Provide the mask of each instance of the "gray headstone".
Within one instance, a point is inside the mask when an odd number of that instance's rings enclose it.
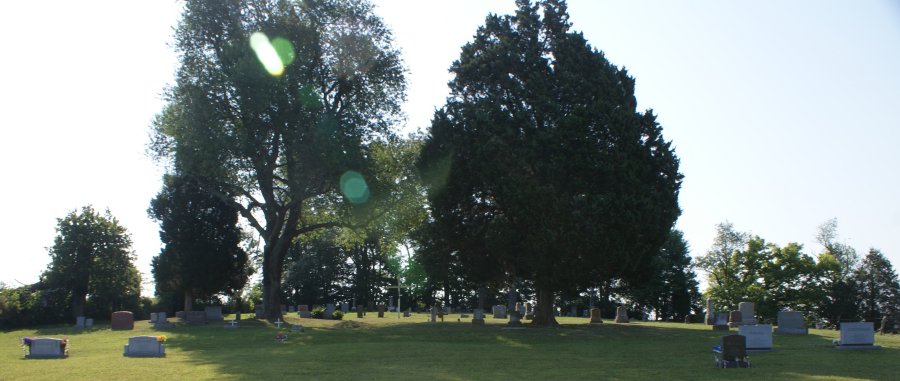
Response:
[[[93,327],[94,323],[94,319],[92,318],[88,318],[86,319],[85,320],[85,327],[86,329],[90,329]]]
[[[311,316],[308,305],[300,305],[298,308],[298,316],[301,318],[310,318]]]
[[[205,318],[208,321],[223,321],[224,319],[222,312],[222,306],[208,306],[204,308]]]
[[[717,312],[715,315],[714,325],[727,325],[729,316],[729,313],[725,312]]]
[[[493,318],[498,319],[506,319],[507,317],[507,310],[506,306],[500,305],[497,305],[493,306],[492,311]]]
[[[715,312],[713,308],[713,302],[711,298],[708,298],[706,302],[707,307],[706,311],[705,320],[706,325],[714,325],[715,323]]]
[[[874,345],[874,323],[870,322],[844,322],[840,324],[840,339],[836,349],[876,349],[880,347]]]
[[[743,316],[741,311],[731,311],[729,314],[728,323],[729,327],[734,328],[739,326],[743,324]]]
[[[754,303],[750,302],[740,302],[738,308],[741,313],[741,324],[754,325],[758,322],[755,316],[755,307]]]
[[[149,321],[151,324],[156,323],[158,318],[158,314],[156,313],[150,313],[150,317]]]
[[[341,311],[345,313],[349,313],[350,309],[349,304],[347,303],[342,303],[341,306]]]
[[[777,315],[777,327],[775,330],[776,333],[785,334],[808,334],[808,330],[805,323],[802,313],[797,311],[779,311]]]
[[[590,316],[591,318],[590,323],[602,323],[601,312],[602,311],[598,308],[592,308],[590,311]]]
[[[746,347],[748,351],[767,351],[772,349],[772,326],[769,324],[761,324],[757,325],[740,325],[738,334],[746,337]]]
[[[159,342],[155,336],[134,336],[129,338],[128,343],[124,347],[124,351],[123,355],[129,357],[165,357],[165,345]],[[202,311],[194,311],[197,312],[204,312]]]
[[[34,338],[30,344],[29,353],[25,357],[30,359],[45,358],[63,358],[67,355],[64,348],[62,345],[63,341],[61,339],[49,338]]]
[[[336,310],[336,306],[333,304],[331,304],[330,303],[326,305],[325,314],[325,319],[332,319],[333,314]]]
[[[436,321],[436,317],[438,309],[436,306],[432,306],[431,308],[430,315],[430,322],[435,323]]]
[[[514,326],[521,325],[521,318],[519,314],[519,312],[514,310],[509,313],[509,320],[508,325],[512,325]]]
[[[83,316],[78,316],[76,319],[76,325],[75,323],[76,328],[82,329],[85,328],[85,319],[87,319]]]
[[[187,311],[185,319],[188,324],[206,324],[206,315],[205,311]]]
[[[627,313],[627,308],[624,306],[618,306],[617,309],[615,321],[617,323],[628,323],[629,319]]]

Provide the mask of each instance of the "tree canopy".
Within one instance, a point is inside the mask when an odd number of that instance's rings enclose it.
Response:
[[[108,210],[101,215],[90,206],[84,206],[80,212],[74,210],[58,220],[53,246],[49,250],[51,262],[43,276],[49,289],[62,291],[71,302],[72,317],[85,316],[85,303],[89,301],[96,307],[95,313],[106,313],[127,307],[131,308],[137,305],[140,294],[141,277],[133,263],[135,256],[131,249],[132,241],[126,230]]]
[[[184,297],[184,311],[191,311],[193,298],[208,298],[219,293],[232,294],[243,287],[249,276],[248,255],[240,246],[242,234],[238,225],[238,212],[232,203],[215,196],[199,183],[197,177],[165,176],[163,190],[152,200],[148,213],[160,223],[160,239],[164,246],[158,256],[154,257],[151,264],[158,295],[175,292]]]
[[[232,201],[262,241],[263,302],[271,318],[278,317],[284,261],[292,242],[303,233],[339,224],[338,209],[350,204],[367,202],[369,143],[389,133],[389,129],[401,116],[399,107],[405,96],[405,82],[399,52],[393,47],[390,33],[366,1],[335,0],[309,1],[272,0],[252,1],[187,0],[174,40],[180,59],[175,85],[167,92],[167,104],[154,122],[153,152],[187,176],[202,176],[213,182],[221,198]]]
[[[633,77],[611,63],[580,34],[570,31],[565,1],[550,0],[537,2],[518,0],[516,14],[508,16],[489,15],[451,67],[453,78],[447,103],[435,113],[419,165],[427,181],[435,234],[464,262],[494,262],[509,279],[532,279],[538,291],[536,324],[555,324],[552,313],[553,293],[590,283],[592,277],[636,277],[659,251],[680,212],[677,199],[682,177],[678,170],[678,160],[651,111],[637,112]]]

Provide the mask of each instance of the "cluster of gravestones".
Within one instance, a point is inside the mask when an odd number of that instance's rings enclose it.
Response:
[[[716,312],[713,307],[712,299],[707,299],[706,324],[712,326],[712,330],[730,331],[731,328],[737,328],[742,340],[724,340],[727,336],[723,336],[722,347],[730,343],[741,343],[743,352],[771,351],[773,344],[773,333],[807,335],[808,331],[803,314],[797,311],[780,311],[777,315],[777,327],[773,328],[771,324],[760,324],[755,317],[755,305],[751,302],[740,302],[737,311],[726,312]],[[877,349],[881,347],[874,345],[874,322],[842,322],[840,326],[840,339],[834,340],[834,348],[841,350],[854,350]]]

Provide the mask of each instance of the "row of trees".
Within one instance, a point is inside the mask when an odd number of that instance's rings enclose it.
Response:
[[[833,219],[820,226],[817,240],[824,250],[815,257],[805,253],[801,244],[789,243],[783,247],[767,242],[763,238],[736,230],[731,223],[718,224],[714,244],[706,254],[698,258],[697,265],[709,275],[707,294],[719,307],[735,309],[740,301],[754,301],[761,318],[773,320],[779,310],[800,310],[812,320],[822,320],[829,324],[862,319],[878,322],[883,316],[900,316],[900,284],[891,264],[879,250],[872,248],[861,261],[854,249],[838,240],[837,221]]]
[[[188,179],[209,195],[229,204],[261,241],[262,302],[271,318],[278,316],[284,299],[303,300],[351,295],[359,302],[370,301],[384,284],[401,275],[391,254],[408,244],[415,253],[408,268],[421,269],[433,295],[458,301],[481,289],[478,305],[484,305],[488,289],[533,289],[537,298],[536,323],[555,324],[553,309],[559,298],[576,298],[583,289],[626,290],[648,283],[667,270],[662,249],[680,212],[676,201],[681,182],[678,160],[651,111],[637,112],[633,78],[589,45],[581,34],[570,31],[566,3],[560,0],[518,1],[515,15],[490,15],[451,68],[450,98],[434,115],[430,132],[418,142],[395,138],[390,129],[402,116],[399,109],[405,97],[404,68],[389,32],[367,2],[337,0],[310,2],[275,0],[248,3],[188,0],[175,36],[181,62],[174,85],[167,93],[168,104],[155,121],[152,149],[174,177]],[[165,255],[180,256],[173,240],[155,263],[155,276],[161,277]],[[664,296],[645,293],[647,304]],[[410,155],[393,148],[411,146]]]

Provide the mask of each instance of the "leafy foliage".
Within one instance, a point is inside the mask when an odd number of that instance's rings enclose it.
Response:
[[[71,303],[73,317],[86,315],[85,303],[90,302],[88,311],[96,315],[107,315],[113,311],[125,309],[137,309],[139,302],[141,277],[133,263],[135,256],[131,248],[131,239],[126,230],[108,210],[103,214],[98,213],[90,206],[84,206],[80,212],[72,211],[63,218],[58,219],[57,232],[53,245],[49,250],[51,261],[43,276],[48,292],[63,294]]]
[[[637,112],[633,78],[607,61],[603,54],[590,46],[580,33],[570,32],[565,2],[552,0],[535,3],[519,0],[515,16],[490,15],[451,68],[450,96],[445,106],[435,113],[419,166],[427,181],[431,208],[433,244],[446,246],[429,251],[442,256],[455,256],[480,281],[502,276],[533,280],[538,290],[537,323],[554,324],[551,311],[554,292],[572,289],[594,277],[639,277],[664,241],[680,211],[676,202],[682,176],[678,172],[678,160],[651,111]]]
[[[158,296],[173,292],[184,296],[184,311],[190,311],[193,298],[205,299],[219,293],[234,295],[235,291],[242,289],[250,274],[248,255],[240,246],[242,234],[238,225],[238,212],[233,203],[223,200],[209,192],[197,179],[178,176],[165,176],[163,190],[152,200],[148,213],[160,223],[160,239],[164,246],[158,256],[154,257],[151,263]]]
[[[391,35],[368,2],[343,0],[305,1],[267,0],[249,2],[209,0],[187,0],[174,42],[181,59],[175,86],[166,93],[168,103],[154,122],[153,152],[189,176],[203,176],[214,182],[223,199],[231,200],[263,241],[263,300],[269,316],[279,316],[281,277],[287,252],[294,239],[304,233],[339,224],[342,207],[350,200],[340,193],[341,176],[352,170],[364,180],[370,175],[368,145],[379,136],[389,135],[389,128],[400,118],[400,104],[405,96],[405,83],[398,51],[392,45]],[[272,72],[270,51],[275,51],[282,68]]]

